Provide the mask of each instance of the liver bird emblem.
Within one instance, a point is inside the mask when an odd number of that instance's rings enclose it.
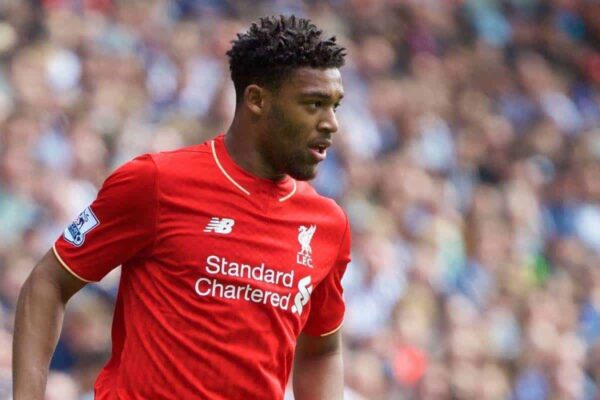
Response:
[[[310,243],[314,234],[316,230],[316,225],[311,225],[310,227],[302,226],[299,227],[299,231],[298,240],[301,246],[300,254],[306,256],[310,256],[312,252],[311,248]]]

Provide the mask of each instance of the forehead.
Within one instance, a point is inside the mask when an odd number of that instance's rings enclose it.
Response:
[[[283,86],[288,90],[292,91],[296,94],[311,93],[322,93],[332,97],[338,98],[343,96],[343,88],[341,75],[339,69],[335,68],[321,69],[315,68],[303,67],[293,71],[288,79],[284,82]]]

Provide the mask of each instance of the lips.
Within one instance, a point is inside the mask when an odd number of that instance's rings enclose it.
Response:
[[[326,157],[327,148],[331,147],[331,141],[323,139],[324,140],[317,140],[310,143],[309,148],[313,157],[318,162],[323,161]]]

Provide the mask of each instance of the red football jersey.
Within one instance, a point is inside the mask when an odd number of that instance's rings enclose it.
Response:
[[[317,194],[309,184],[288,177],[278,182],[256,177],[237,166],[228,155],[222,135],[206,143],[174,151],[140,156],[116,170],[104,183],[96,199],[66,230],[54,245],[55,254],[63,266],[80,279],[91,282],[99,280],[115,267],[123,265],[112,330],[113,356],[100,373],[95,386],[96,399],[282,399],[291,368],[296,340],[301,332],[311,335],[328,335],[341,327],[344,312],[341,279],[349,261],[350,235],[348,220],[337,203]]]

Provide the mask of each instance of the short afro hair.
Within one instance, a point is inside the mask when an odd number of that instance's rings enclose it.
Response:
[[[295,68],[306,67],[325,69],[330,68],[338,68],[344,65],[345,48],[337,44],[335,37],[322,38],[323,31],[317,28],[310,20],[292,16],[262,17],[259,21],[252,24],[246,33],[237,34],[237,39],[232,41],[232,48],[226,53],[229,58],[231,77],[235,87],[237,102],[241,101],[245,88],[251,84],[267,85],[272,88],[278,86]]]

